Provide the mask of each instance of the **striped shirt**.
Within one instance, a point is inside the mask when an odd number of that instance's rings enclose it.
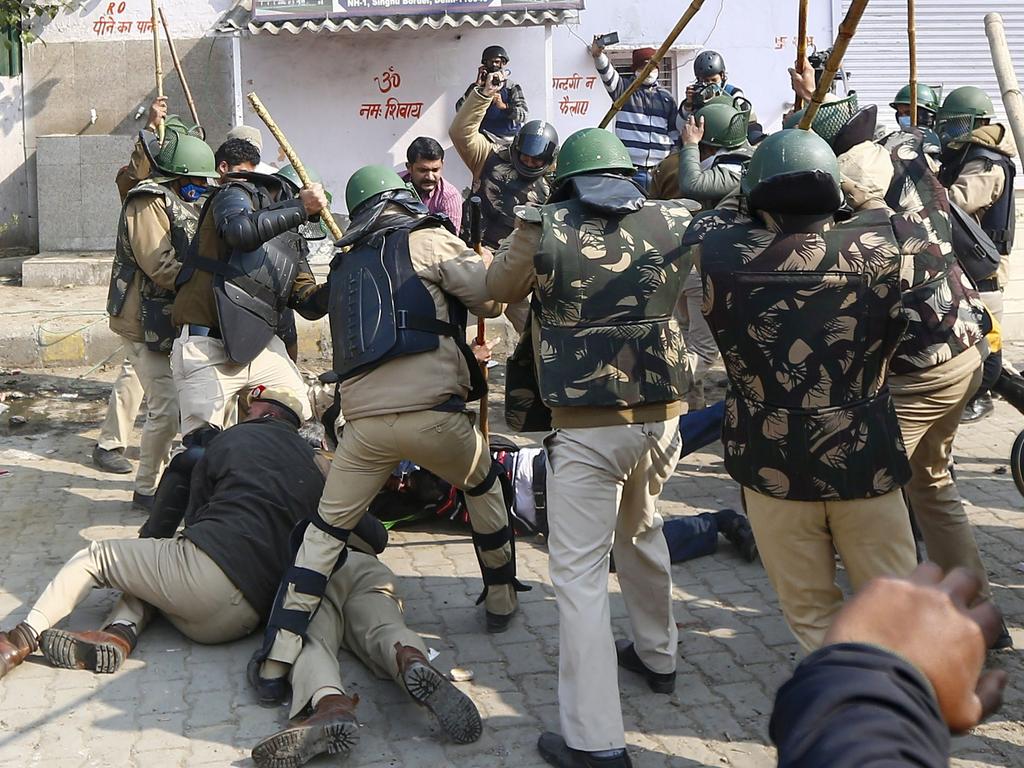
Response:
[[[637,89],[619,112],[614,127],[614,132],[626,147],[634,165],[643,168],[653,168],[669,155],[679,140],[679,132],[676,125],[677,105],[670,92],[659,86],[655,85]],[[595,62],[602,80],[613,101],[625,92],[634,78],[620,76],[603,52]]]

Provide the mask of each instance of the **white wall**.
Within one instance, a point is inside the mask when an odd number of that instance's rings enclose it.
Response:
[[[0,77],[0,246],[11,245],[23,245],[31,240],[35,229],[34,196],[28,186],[29,182],[26,164],[23,119],[23,81],[21,76],[13,77]]]
[[[43,42],[100,42],[116,40],[152,39],[147,27],[140,28],[139,23],[151,20],[151,5],[149,0],[86,0],[78,11],[59,14],[54,20],[38,26]],[[197,38],[206,36],[220,16],[234,5],[234,0],[160,0],[160,6],[163,10],[173,35],[177,39]],[[172,72],[170,58],[165,49],[164,71]],[[107,23],[98,24],[107,18],[116,22],[112,31]],[[160,28],[161,41],[165,38]]]
[[[362,164],[380,162],[402,165],[407,144],[418,135],[433,136],[449,149],[447,134],[456,101],[475,76],[481,50],[489,44],[501,44],[510,52],[512,77],[524,87],[532,117],[552,121],[563,140],[575,130],[596,125],[611,103],[599,79],[588,90],[584,81],[575,91],[551,90],[551,76],[596,75],[585,45],[594,35],[618,30],[622,46],[659,45],[678,19],[681,9],[674,4],[591,0],[573,27],[492,29],[322,35],[260,34],[241,42],[244,90],[256,90],[304,160],[316,166],[330,188],[341,192],[349,175]],[[792,99],[786,69],[795,57],[796,9],[761,0],[728,0],[728,12],[720,12],[727,0],[709,0],[675,45],[688,52],[678,57],[680,90],[693,79],[691,59],[703,47],[713,47],[725,55],[731,80],[744,89],[766,127],[776,127]],[[421,120],[367,120],[358,116],[362,103],[383,103],[392,95],[403,101],[424,102]],[[830,39],[832,22],[829,8],[811,16],[810,32],[821,40]],[[453,150],[447,159],[446,176],[461,187],[470,177]],[[401,75],[401,87],[383,95],[373,80],[391,67]],[[585,116],[562,115],[558,104],[565,96],[590,102]],[[258,123],[246,104],[245,123]],[[265,132],[266,147],[274,146],[269,133]],[[789,36],[783,44],[775,38]]]

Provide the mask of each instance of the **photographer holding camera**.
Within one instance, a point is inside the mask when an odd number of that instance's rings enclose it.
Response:
[[[506,143],[511,141],[519,129],[528,120],[528,107],[521,86],[509,80],[510,73],[507,67],[510,57],[502,46],[489,46],[483,51],[476,81],[469,86],[456,105],[456,112],[460,109],[471,91],[475,88],[482,88],[488,84],[502,86],[495,94],[480,127],[480,131]]]
[[[729,96],[742,95],[743,91],[738,87],[727,82],[727,73],[724,59],[718,52],[707,50],[699,54],[694,61],[695,82],[687,87],[686,96],[678,111],[683,124],[707,103],[717,96],[725,95]]]

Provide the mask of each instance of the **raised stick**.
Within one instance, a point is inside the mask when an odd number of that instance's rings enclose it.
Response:
[[[910,105],[911,125],[916,126],[918,122],[917,76],[916,39],[915,10],[915,0],[908,0],[908,33],[909,55],[910,95]]]
[[[186,100],[194,121],[198,127],[200,122],[195,104],[182,66],[164,13],[162,8],[158,8],[159,17],[165,33],[174,67],[178,75]]]
[[[633,94],[642,84],[651,71],[658,65],[669,49],[692,18],[703,5],[704,0],[692,0],[689,7],[677,23],[668,37],[645,67],[636,76],[634,80],[627,89],[613,104],[600,123],[598,127],[605,128]]]
[[[1013,65],[1006,37],[1003,20],[1000,14],[992,12],[985,16],[986,33],[989,39],[991,54],[1001,94],[1001,98],[1005,109],[1012,134],[1018,148],[1024,151],[1024,98]]]
[[[157,0],[151,0],[151,15],[153,39],[155,72],[156,81],[157,99],[164,98],[163,83],[163,72],[159,39],[159,32],[157,27],[158,17],[158,5]],[[157,127],[157,133],[160,144],[163,144],[165,132],[165,125],[162,119]]]
[[[312,182],[300,159],[255,92],[251,92],[247,96],[249,102],[257,115],[266,125],[280,146],[305,187],[311,186]],[[328,228],[336,241],[342,238],[343,233],[328,209],[324,208],[320,213],[321,218]]]
[[[799,0],[798,21],[797,55],[796,60],[796,71],[802,73],[806,56],[807,44],[807,28],[808,6],[809,0]],[[798,110],[803,107],[802,98],[799,93],[795,93],[794,109]]]

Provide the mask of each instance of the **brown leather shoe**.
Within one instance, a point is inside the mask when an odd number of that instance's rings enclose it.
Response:
[[[37,649],[38,645],[34,632],[24,623],[20,623],[11,630],[6,632],[0,632],[0,678],[2,678],[15,667],[21,664],[28,655]]]
[[[98,631],[78,632],[50,629],[43,631],[40,636],[40,646],[44,656],[50,664],[59,668],[88,670],[98,673],[113,673],[117,671],[136,645],[137,635],[132,627],[121,624],[115,624]]]
[[[425,656],[416,648],[395,643],[396,659],[401,677],[408,692],[417,703],[429,709],[446,735],[455,743],[470,743],[478,740],[482,732],[482,722],[478,711],[473,701],[455,686],[441,673],[430,665]]]
[[[357,742],[359,725],[355,715],[359,696],[329,695],[321,699],[312,715],[303,721],[261,740],[252,750],[252,758],[257,768],[297,768],[319,754],[347,754]]]

